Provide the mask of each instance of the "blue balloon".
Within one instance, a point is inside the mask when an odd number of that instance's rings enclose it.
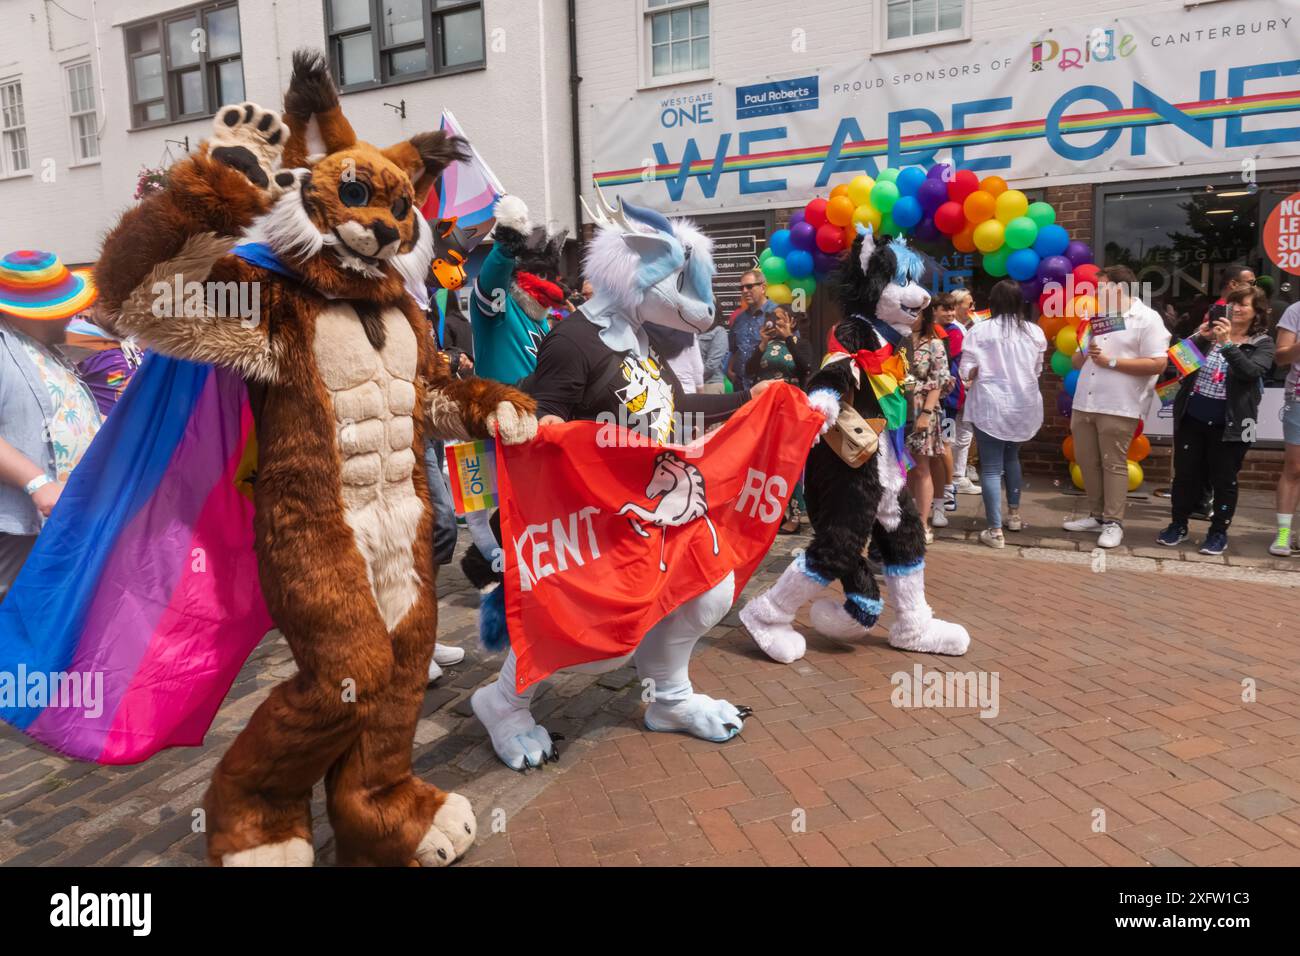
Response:
[[[1034,278],[1038,268],[1040,257],[1032,248],[1015,250],[1009,256],[1006,263],[1007,272],[1010,277],[1022,282],[1028,281]]]
[[[1065,391],[1073,398],[1077,385],[1081,370],[1073,369],[1068,372],[1064,378],[1063,383]]]
[[[895,224],[902,229],[910,229],[919,223],[923,217],[923,211],[919,202],[915,196],[905,195],[897,200],[891,211]]]
[[[801,249],[792,249],[785,257],[787,271],[793,278],[804,278],[813,274],[815,265],[812,253]]]
[[[901,170],[895,183],[901,196],[915,196],[921,185],[927,178],[926,172],[919,167],[913,166]]]
[[[1034,251],[1042,258],[1064,255],[1069,244],[1069,235],[1065,228],[1055,223],[1047,226],[1040,228],[1033,246]]]
[[[791,233],[789,229],[782,229],[773,233],[769,240],[769,247],[777,257],[783,258],[787,258],[792,248]]]

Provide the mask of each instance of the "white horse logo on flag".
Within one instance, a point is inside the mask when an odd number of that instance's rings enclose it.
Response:
[[[703,476],[697,467],[684,461],[670,450],[657,455],[654,472],[644,494],[655,503],[653,512],[635,503],[627,503],[619,510],[618,515],[627,515],[632,528],[640,536],[647,539],[650,535],[642,523],[663,529],[659,563],[661,572],[666,571],[665,553],[668,528],[685,526],[696,519],[703,519],[712,536],[713,555],[718,555],[720,551],[716,529],[707,513],[708,509]]]

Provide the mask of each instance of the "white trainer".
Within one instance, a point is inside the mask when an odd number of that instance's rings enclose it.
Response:
[[[966,476],[962,476],[954,480],[954,490],[959,494],[967,494],[974,495],[982,493],[982,488]]]
[[[437,643],[435,647],[433,660],[441,667],[453,666],[460,663],[465,657],[465,652],[463,648],[447,644]]]
[[[932,527],[947,527],[950,523],[942,506],[940,506],[933,509],[930,523]]]
[[[1082,518],[1070,519],[1063,522],[1063,530],[1080,532],[1100,530],[1103,526],[1101,522],[1095,517],[1090,515]]]
[[[1123,537],[1123,529],[1121,525],[1115,522],[1105,524],[1098,539],[1098,546],[1106,549],[1113,548],[1121,544]]]

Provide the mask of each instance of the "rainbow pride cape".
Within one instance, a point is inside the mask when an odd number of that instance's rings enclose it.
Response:
[[[253,546],[253,508],[244,479],[253,459],[253,421],[244,382],[231,372],[150,353],[75,470],[0,612],[0,717],[42,743],[70,757],[108,764],[136,763],[167,747],[199,745],[244,660],[272,625],[259,585]]]

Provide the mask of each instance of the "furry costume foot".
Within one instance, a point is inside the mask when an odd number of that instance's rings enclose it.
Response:
[[[725,742],[741,732],[746,718],[753,714],[749,707],[737,707],[726,700],[718,700],[699,694],[692,694],[688,699],[672,703],[651,703],[647,708],[644,722],[647,729],[659,732],[685,732],[702,739],[714,742]]]
[[[740,620],[758,645],[770,658],[782,663],[790,663],[803,657],[806,650],[806,639],[791,626],[800,608],[824,589],[829,581],[807,569],[804,557],[800,555],[786,569],[772,588],[748,602],[739,614]]]
[[[434,816],[433,824],[425,834],[416,850],[416,859],[423,867],[436,867],[449,865],[464,854],[476,837],[476,821],[469,801],[459,793],[448,793],[442,805]]]
[[[535,722],[525,701],[522,707],[507,698],[501,691],[498,680],[477,690],[471,697],[471,706],[475,715],[488,731],[494,749],[500,759],[513,770],[519,771],[533,767],[540,767],[545,762],[558,759],[558,754],[547,730]]]
[[[814,602],[810,610],[810,619],[813,626],[819,633],[825,636],[842,640],[858,639],[867,635],[870,629],[861,624],[849,614],[842,603],[830,598],[823,598]]]
[[[311,842],[300,837],[295,837],[284,841],[263,845],[224,855],[221,860],[222,867],[312,867],[314,860],[314,852]]]
[[[886,574],[889,584],[889,599],[895,608],[896,618],[889,635],[889,644],[897,649],[952,656],[959,656],[966,653],[970,642],[969,634],[963,626],[934,618],[924,594],[924,572],[923,565],[905,569],[886,567]]]

